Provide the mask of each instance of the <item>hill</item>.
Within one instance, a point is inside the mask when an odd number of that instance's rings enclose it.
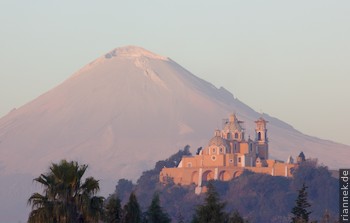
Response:
[[[339,202],[338,193],[338,180],[331,176],[331,173],[326,166],[318,165],[316,160],[307,160],[297,169],[293,178],[280,177],[254,173],[247,171],[240,176],[228,182],[214,181],[214,185],[221,196],[221,200],[225,201],[227,212],[231,212],[237,210],[247,219],[252,223],[286,223],[290,222],[290,214],[298,194],[298,191],[304,182],[308,187],[308,198],[311,205],[311,219],[320,221],[327,211],[331,218],[335,220],[339,212],[338,206]],[[182,186],[176,185],[169,181],[168,184],[160,184],[158,180],[160,169],[164,166],[170,167],[174,165],[174,161],[178,162],[182,155],[190,155],[187,147],[165,160],[157,162],[154,168],[148,171],[145,171],[135,184],[126,179],[119,180],[116,189],[115,195],[121,198],[122,202],[126,204],[131,191],[135,191],[139,201],[144,211],[149,204],[154,193],[159,193],[162,205],[172,218],[174,223],[181,215],[185,220],[185,222],[190,222],[195,211],[195,207],[203,202],[204,194],[198,195],[194,193],[195,186]]]

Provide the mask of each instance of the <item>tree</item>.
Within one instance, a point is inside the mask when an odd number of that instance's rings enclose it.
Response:
[[[182,212],[179,212],[176,217],[177,221],[177,223],[185,223],[185,220],[181,213]]]
[[[171,221],[171,220],[166,212],[163,211],[161,206],[160,205],[159,193],[155,193],[152,200],[151,205],[150,205],[146,214],[147,223],[170,223]]]
[[[219,196],[214,187],[212,182],[210,181],[208,185],[208,190],[206,194],[205,202],[203,205],[199,205],[196,209],[196,212],[192,221],[194,223],[213,223],[226,222],[228,217],[226,212],[225,214],[225,211],[224,213],[225,203],[220,202]]]
[[[120,223],[122,218],[122,211],[121,204],[121,200],[117,197],[112,196],[108,201],[105,207],[105,219],[106,223]]]
[[[247,221],[246,222],[237,210],[235,210],[230,217],[228,223],[246,223]]]
[[[133,185],[132,181],[128,180],[123,178],[124,179],[119,179],[117,184],[116,187],[115,193],[116,195],[121,201],[122,202],[126,203],[131,193],[134,189],[135,185]]]
[[[123,223],[141,223],[141,215],[142,215],[140,207],[135,194],[133,191],[130,195],[128,203],[124,206],[124,214]]]
[[[103,209],[103,197],[95,196],[99,190],[99,182],[92,177],[86,178],[84,182],[82,182],[82,178],[88,166],[86,165],[78,165],[77,162],[62,160],[59,164],[53,164],[51,165],[47,174],[42,174],[33,180],[43,185],[44,189],[43,194],[35,193],[28,199],[28,204],[32,206],[32,210],[29,216],[28,222],[32,223],[51,222],[55,223],[76,222],[98,222],[102,215]]]
[[[291,212],[293,215],[292,219],[292,223],[307,223],[309,220],[309,216],[311,213],[311,212],[307,210],[310,206],[311,206],[307,200],[307,194],[308,196],[306,189],[308,188],[304,183],[302,187],[299,191],[298,197],[297,198],[295,202],[296,203]]]

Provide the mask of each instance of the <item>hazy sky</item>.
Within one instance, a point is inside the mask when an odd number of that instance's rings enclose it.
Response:
[[[350,145],[349,129],[350,119],[350,1],[346,0],[301,0],[285,1],[255,0],[200,1],[178,0],[102,1],[76,0],[72,1],[24,0],[0,0],[0,116],[4,115],[13,108],[21,106],[62,82],[84,65],[114,48],[127,45],[137,45],[161,55],[168,56],[199,77],[212,83],[218,87],[223,86],[244,102],[259,112],[267,113],[285,121],[304,133]]]

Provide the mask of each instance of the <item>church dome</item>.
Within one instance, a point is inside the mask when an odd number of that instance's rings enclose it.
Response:
[[[237,132],[242,132],[244,130],[242,126],[240,125],[244,122],[238,120],[235,114],[231,114],[229,119],[225,124],[225,126],[223,130],[225,132],[231,132],[231,133],[235,132],[239,131]]]
[[[219,147],[223,145],[226,148],[228,148],[228,144],[227,144],[226,140],[219,136],[214,136],[209,142],[209,146],[210,146],[214,145]]]

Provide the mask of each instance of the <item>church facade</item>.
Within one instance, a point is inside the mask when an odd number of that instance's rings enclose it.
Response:
[[[255,135],[255,139],[246,139],[244,129],[242,126],[242,121],[238,120],[235,114],[231,114],[229,118],[225,122],[222,130],[217,129],[214,133],[214,137],[210,140],[208,144],[204,149],[200,149],[195,156],[184,156],[179,164],[176,168],[163,168],[160,174],[160,182],[166,182],[170,177],[176,184],[185,185],[193,184],[198,185],[196,191],[200,193],[203,183],[210,180],[217,180],[228,181],[242,174],[245,169],[258,173],[263,173],[275,176],[283,176],[288,177],[292,176],[292,169],[295,165],[291,156],[286,163],[281,161],[269,159],[269,151],[267,131],[267,121],[260,117],[256,122]]]

